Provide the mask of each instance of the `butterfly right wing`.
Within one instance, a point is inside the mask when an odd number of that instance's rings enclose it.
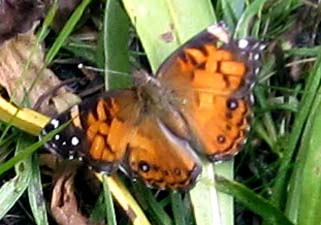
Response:
[[[220,161],[229,158],[239,152],[246,140],[248,131],[250,127],[250,119],[252,103],[251,92],[253,86],[257,78],[260,67],[261,52],[264,48],[263,44],[251,38],[246,38],[238,40],[231,39],[227,30],[221,22],[210,26],[183,45],[171,55],[159,69],[156,75],[160,83],[168,89],[172,96],[172,102],[180,111],[186,120],[191,130],[191,136],[196,150],[204,154],[212,161]]]

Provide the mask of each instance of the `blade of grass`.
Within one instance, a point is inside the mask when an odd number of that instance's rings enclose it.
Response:
[[[18,200],[24,192],[29,185],[29,182],[32,175],[31,166],[31,158],[30,154],[29,157],[25,157],[21,158],[14,163],[15,168],[16,176],[2,185],[0,189],[0,204],[1,208],[0,213],[0,221]],[[16,153],[20,154],[24,152],[26,148],[30,148],[28,147],[32,142],[28,138],[20,136],[17,141],[16,149]]]
[[[132,22],[136,29],[148,58],[153,71],[155,72],[161,63],[177,48],[194,35],[215,21],[215,16],[211,4],[208,0],[201,0],[196,2],[192,0],[178,0],[174,1],[162,0],[158,1],[138,0],[123,0],[123,3]],[[164,38],[165,35],[169,38]]]
[[[319,89],[312,107],[310,115],[305,127],[302,139],[296,160],[294,170],[291,176],[289,192],[285,213],[293,222],[297,222],[299,216],[303,221],[303,217],[311,218],[312,215],[305,211],[302,206],[312,211],[315,211],[317,207],[310,204],[316,200],[320,190],[313,186],[318,185],[318,174],[315,174],[315,169],[318,165],[314,165],[314,160],[319,158],[318,152],[313,152],[319,149],[315,143],[319,141],[320,133],[316,132],[318,129],[319,114],[321,98],[321,91],[319,85]],[[316,73],[321,73],[321,55],[320,55],[314,69],[309,76],[312,80]],[[311,198],[311,202],[309,203],[306,198]],[[311,190],[309,189],[313,187],[316,189]],[[303,106],[303,101],[300,105]],[[305,90],[309,91],[311,90],[307,89]],[[303,107],[306,107],[305,103]],[[303,180],[306,180],[306,184]],[[309,205],[309,208],[305,206]],[[311,221],[308,218],[307,221]],[[301,222],[305,224],[305,221]],[[314,199],[312,199],[314,195]]]
[[[218,1],[221,3],[222,7],[224,21],[225,21],[229,28],[234,30],[235,26],[234,28],[235,23],[239,18],[242,14],[245,6],[245,1],[243,0],[233,0],[227,1],[221,0],[223,1]]]
[[[207,162],[203,162],[203,171],[201,179],[197,183],[195,188],[190,191],[191,201],[192,199],[194,209],[195,219],[198,225],[207,224],[212,224],[221,225],[222,223],[221,215],[225,217],[225,216],[229,215],[224,212],[220,210],[218,199],[217,192],[215,188],[215,180],[210,178],[215,177],[214,170],[214,164]],[[233,207],[229,210],[233,212]]]
[[[53,21],[55,16],[58,9],[58,3],[55,1],[51,6],[41,27],[38,33],[37,32],[38,43],[39,43],[43,42],[45,38],[49,32],[49,28]]]
[[[133,185],[134,189],[136,198],[145,211],[152,217],[151,222],[152,220],[156,221],[156,224],[167,225],[173,225],[173,222],[166,211],[164,210],[163,206],[158,203],[155,198],[151,192],[151,190],[144,185],[140,183],[134,183]]]
[[[80,19],[91,0],[83,0],[79,6],[78,6],[60,32],[58,36],[53,44],[47,53],[45,59],[45,63],[47,64],[51,63],[54,58],[58,52],[65,42],[65,41],[70,35],[77,23]]]
[[[118,73],[129,74],[130,70],[129,55],[128,50],[130,21],[127,15],[124,10],[121,6],[119,0],[115,0],[111,1],[106,1],[105,17],[104,26],[104,31],[102,36],[104,45],[104,54],[104,63],[99,65],[105,68],[105,88],[106,90],[124,87],[128,87],[131,82],[131,76],[125,76],[120,74],[117,76],[111,71],[117,71]]]
[[[114,198],[116,199],[118,203],[126,213],[129,217],[133,225],[150,225],[150,224],[146,217],[134,198],[132,196],[120,180],[115,176],[111,177],[107,177],[109,187],[112,193]],[[102,181],[102,175],[97,173],[96,177]]]
[[[38,159],[36,155],[34,155],[31,160],[31,174],[32,172],[30,183],[28,187],[28,197],[33,216],[34,219],[37,225],[48,225],[47,211],[45,199],[43,193],[43,189],[41,179],[39,164]]]
[[[18,127],[22,130],[34,135],[38,135],[43,127],[49,122],[49,118],[43,115],[31,110],[26,108],[20,109],[16,107],[10,103],[0,96],[0,113],[1,117],[0,120],[5,121],[3,122],[9,123],[16,127]]]
[[[314,66],[314,68],[308,78],[304,94],[302,100],[300,104],[300,109],[297,114],[292,129],[287,147],[284,152],[281,161],[277,174],[273,188],[273,194],[271,197],[272,204],[281,209],[284,206],[288,180],[289,172],[291,168],[291,164],[293,156],[297,146],[300,139],[301,134],[306,123],[307,118],[311,110],[312,104],[314,100],[315,96],[320,85],[321,75],[321,54],[319,54],[318,59]]]
[[[234,223],[234,201],[233,196],[230,195],[223,192],[218,191],[218,199],[221,216],[221,220],[222,224],[227,225],[233,225]],[[219,176],[224,176],[224,178],[231,180],[234,178],[234,169],[233,171],[234,165],[234,160],[230,160],[230,161],[223,162],[215,165],[215,174]],[[224,215],[221,214],[225,213],[224,214]]]
[[[262,9],[262,8],[267,0],[256,0],[253,2],[247,7],[246,8],[239,20],[237,25],[235,29],[234,37],[244,37],[249,36],[250,32],[250,27],[255,16],[259,15]],[[259,20],[260,19],[256,20],[259,21]]]
[[[177,225],[185,225],[186,223],[185,216],[184,216],[186,211],[185,211],[183,202],[182,197],[180,193],[170,193],[170,196],[172,204],[172,210],[174,218],[174,223]]]
[[[117,225],[115,211],[112,197],[110,189],[108,184],[107,177],[102,175],[103,181],[104,196],[106,211],[107,215],[106,216],[107,220],[107,224],[112,225]]]
[[[256,213],[266,220],[267,220],[269,224],[278,225],[293,225],[283,214],[282,212],[268,202],[267,200],[256,194],[251,190],[239,183],[227,180],[223,178],[218,177],[216,185],[219,190],[226,193],[230,194],[252,211]]]
[[[311,129],[310,134],[307,138],[309,138],[308,145],[304,147],[302,146],[306,152],[306,159],[303,167],[301,179],[301,191],[299,200],[297,224],[304,225],[312,225],[319,224],[321,220],[321,214],[319,213],[321,205],[321,179],[320,164],[321,154],[320,156],[321,148],[321,140],[320,136],[321,132],[321,118],[320,114],[321,106],[321,100],[319,95],[317,102],[318,102],[317,108],[316,106],[317,113],[315,113],[315,118],[311,122],[312,127],[307,127],[307,129]]]
[[[66,124],[52,131],[42,138],[42,140],[32,144],[25,148],[24,151],[19,151],[16,155],[5,162],[1,164],[0,169],[0,175],[7,171],[17,164],[20,161],[28,157],[34,152],[41,147],[55,135],[60,132],[65,128],[67,124]]]

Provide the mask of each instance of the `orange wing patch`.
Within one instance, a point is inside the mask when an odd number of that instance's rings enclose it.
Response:
[[[184,190],[194,185],[197,178],[201,171],[201,164],[198,158],[189,145],[187,141],[182,140],[175,136],[156,119],[151,116],[146,115],[143,120],[139,125],[136,132],[131,139],[128,146],[128,153],[126,165],[128,165],[128,170],[131,175],[140,178],[146,185],[156,187],[160,189],[168,189]]]
[[[198,39],[192,40],[187,46],[177,53],[159,69],[158,76],[161,81],[172,89],[176,91],[177,96],[182,99],[182,103],[179,107],[193,133],[195,145],[199,151],[206,154],[210,160],[215,161],[231,157],[237,153],[245,142],[250,125],[249,119],[251,114],[251,101],[250,90],[258,71],[261,47],[256,41],[243,39],[240,45],[236,42],[227,43],[221,42],[220,46],[216,46],[219,37],[214,36],[206,37],[203,42],[198,42]]]
[[[192,99],[191,108],[186,112],[189,112],[188,119],[190,125],[195,134],[203,152],[213,161],[221,160],[225,158],[233,155],[239,151],[246,138],[246,134],[249,127],[250,103],[247,95],[241,98],[234,96],[246,82],[246,73],[248,69],[245,63],[236,59],[231,52],[224,50],[217,50],[214,48],[206,48],[211,50],[207,52],[207,58],[198,66],[192,71],[193,77],[191,84],[194,90],[194,99]]]

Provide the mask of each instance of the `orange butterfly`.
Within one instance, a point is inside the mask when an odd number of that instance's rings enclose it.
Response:
[[[211,161],[217,161],[229,158],[237,153],[245,142],[249,126],[249,122],[252,100],[251,89],[259,72],[261,53],[265,46],[261,43],[251,38],[236,40],[231,39],[225,27],[221,22],[210,26],[186,43],[172,54],[160,67],[154,77],[141,70],[133,72],[134,88],[104,92],[101,96],[90,99],[53,119],[42,131],[42,136],[68,121],[72,121],[70,125],[46,144],[47,148],[53,152],[70,159],[78,158],[85,161],[96,170],[110,174],[120,168],[131,177],[140,179],[147,185],[162,189],[186,190],[192,187],[202,168],[200,160],[197,154],[204,155]]]

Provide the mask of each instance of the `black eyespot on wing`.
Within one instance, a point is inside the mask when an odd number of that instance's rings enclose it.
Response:
[[[140,161],[138,165],[139,169],[143,172],[145,173],[150,171],[150,169],[151,169],[149,164],[148,163],[144,161]]]
[[[228,99],[226,103],[228,108],[231,110],[234,110],[238,108],[238,103],[236,99]]]

